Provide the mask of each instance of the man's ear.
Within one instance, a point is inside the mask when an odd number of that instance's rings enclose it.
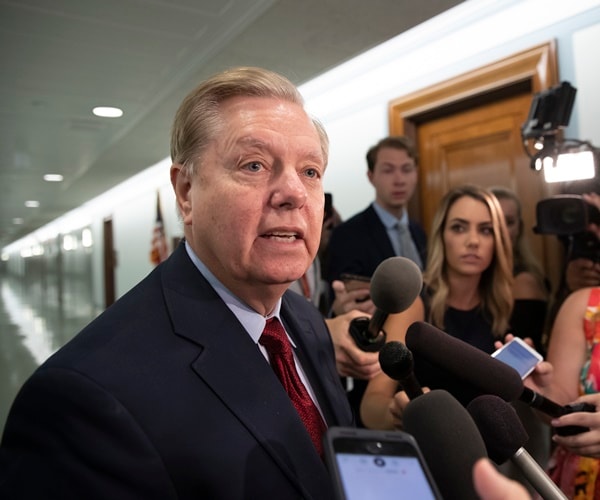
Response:
[[[373,171],[372,171],[368,169],[367,172],[367,176],[370,183],[373,184]]]
[[[170,179],[175,193],[177,206],[181,217],[184,224],[190,224],[192,207],[191,192],[192,181],[190,176],[189,169],[180,164],[172,164],[170,171]]]

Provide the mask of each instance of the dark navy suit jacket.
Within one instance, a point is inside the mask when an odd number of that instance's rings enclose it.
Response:
[[[328,282],[339,279],[342,273],[348,273],[371,277],[379,264],[384,260],[396,256],[385,227],[371,204],[368,208],[352,217],[335,228],[331,236],[328,249]],[[426,236],[421,226],[415,222],[409,220],[409,231],[423,262],[426,263]]]
[[[330,478],[286,392],[254,342],[190,260],[182,244],[171,257],[76,336],[33,374],[17,396],[6,424],[0,454],[0,498],[21,499],[199,499],[285,498],[332,499],[333,495]],[[281,318],[296,344],[299,357],[316,395],[328,425],[350,426],[354,422],[336,371],[332,344],[321,314],[301,296],[288,291],[283,298]]]

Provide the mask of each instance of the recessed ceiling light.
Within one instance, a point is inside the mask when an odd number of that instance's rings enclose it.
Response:
[[[43,177],[44,180],[48,182],[60,182],[64,179],[62,175],[58,174],[45,174]]]
[[[113,107],[99,106],[101,107],[96,107],[92,109],[93,114],[100,117],[115,118],[121,117],[123,114],[123,110],[117,107]]]
[[[40,202],[36,200],[27,200],[29,201],[25,201],[25,206],[29,208],[36,208],[40,206]]]

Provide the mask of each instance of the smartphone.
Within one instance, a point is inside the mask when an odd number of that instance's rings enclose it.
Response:
[[[333,480],[337,500],[362,500],[368,498],[383,500],[416,499],[442,499],[415,439],[409,434],[402,431],[382,431],[344,427],[331,427],[326,432],[324,438],[324,448],[325,460]]]
[[[532,372],[536,365],[542,361],[544,357],[531,347],[520,338],[516,337],[504,345],[493,353],[492,356],[514,368],[520,375],[523,380]]]
[[[340,278],[344,283],[347,291],[351,291],[359,289],[364,289],[369,290],[371,278],[366,276],[359,275],[346,273],[342,273]]]

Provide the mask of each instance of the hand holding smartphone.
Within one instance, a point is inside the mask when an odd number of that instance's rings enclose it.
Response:
[[[520,338],[516,337],[494,352],[492,356],[512,367],[519,372],[522,379],[524,379],[534,370],[535,366],[543,360],[543,356],[539,353]]]
[[[324,437],[324,445],[325,460],[333,480],[336,494],[338,500],[362,500],[366,498],[375,498],[379,500],[418,499],[442,499],[415,440],[411,435],[401,431],[382,431],[344,427],[330,427]]]
[[[344,273],[339,277],[344,283],[347,292],[358,290],[363,290],[366,292],[364,297],[356,299],[356,303],[368,301],[370,297],[370,278],[365,276],[358,275],[346,273]]]
[[[370,278],[365,276],[347,273],[343,273],[340,278],[344,283],[347,291],[362,290],[370,290]]]

